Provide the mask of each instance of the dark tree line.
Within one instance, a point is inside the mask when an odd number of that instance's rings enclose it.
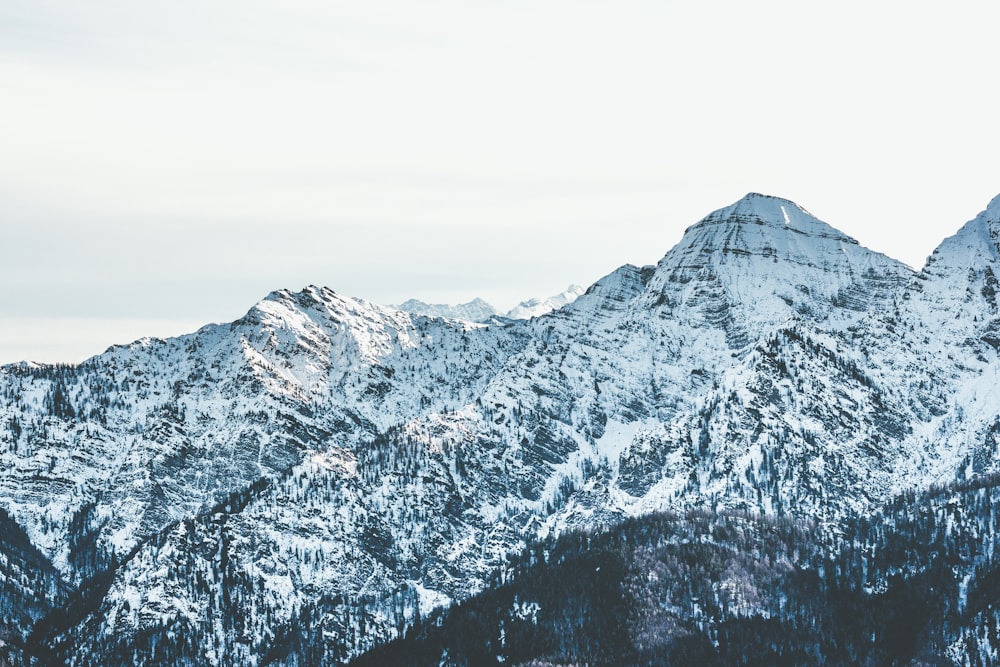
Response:
[[[487,665],[572,664],[642,666],[653,665],[955,665],[1000,665],[1000,571],[993,553],[1000,531],[998,476],[977,481],[900,497],[877,515],[848,521],[832,539],[806,523],[741,514],[654,515],[631,520],[602,533],[574,533],[530,546],[501,573],[486,592],[415,624],[404,638],[381,647],[351,663],[357,665]]]

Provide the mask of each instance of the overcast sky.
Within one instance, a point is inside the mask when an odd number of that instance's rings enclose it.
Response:
[[[691,2],[676,0],[506,0],[421,1],[3,0],[0,7],[0,360],[77,361],[143,335],[167,336],[238,317],[272,289],[318,284],[388,304],[411,298],[452,303],[481,296],[501,307],[593,281],[622,264],[656,262],[694,221],[753,190],[788,197],[865,244],[918,268],[933,248],[1000,193],[1000,98],[996,33],[1000,13],[995,2]]]

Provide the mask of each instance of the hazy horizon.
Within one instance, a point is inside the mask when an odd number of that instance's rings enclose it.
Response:
[[[452,303],[483,297],[501,309],[595,280],[623,264],[653,264],[701,217],[753,191],[790,198],[864,245],[918,268],[930,252],[1000,193],[992,44],[1000,8],[956,2],[944,10],[903,4],[848,2],[820,9],[788,1],[700,4],[685,2],[398,2],[177,2],[170,5],[104,0],[84,4],[60,0],[11,0],[0,7],[0,147],[0,239],[9,253],[0,267],[0,360],[77,361],[143,335],[166,336],[237,318],[271,290],[317,284],[384,304],[416,299]]]

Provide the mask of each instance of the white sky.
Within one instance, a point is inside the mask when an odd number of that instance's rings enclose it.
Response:
[[[1000,193],[1000,134],[996,36],[1000,6],[993,2],[692,2],[677,0],[510,0],[317,2],[265,0],[3,0],[0,17],[0,360],[76,361],[142,335],[170,336],[212,321],[232,321],[272,289],[316,284],[388,304],[411,298],[452,303],[482,296],[500,307],[593,281],[622,264],[655,263],[697,219],[753,190],[790,198],[868,246],[919,267],[934,247]]]

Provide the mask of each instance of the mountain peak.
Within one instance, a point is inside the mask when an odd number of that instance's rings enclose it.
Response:
[[[856,240],[823,222],[793,201],[779,197],[752,192],[729,206],[716,210],[687,230],[689,232],[701,228],[717,225],[728,227],[736,225],[754,224],[797,232],[811,236],[832,239],[857,244]]]
[[[728,312],[732,305],[745,309],[739,318],[778,325],[790,316],[822,319],[833,313],[847,317],[863,312],[870,303],[890,295],[884,285],[894,285],[910,276],[910,270],[895,260],[863,247],[855,240],[820,220],[790,200],[755,193],[751,193],[731,205],[713,212],[687,230],[680,242],[661,259],[647,289],[656,303],[704,303],[710,321],[720,312]],[[733,340],[739,345],[745,340],[741,335],[733,335]],[[854,304],[851,309],[839,308],[847,302]]]
[[[1000,260],[1000,194],[991,200],[987,207],[974,218],[961,227],[955,234],[945,239],[934,251],[929,258],[922,272],[930,274],[941,273],[950,273],[954,275],[961,273],[958,267],[968,270],[978,271],[987,263],[994,264]]]
[[[1000,221],[1000,194],[992,199],[987,207],[980,215],[992,221]]]
[[[559,309],[572,302],[586,291],[583,287],[573,284],[560,293],[547,298],[534,298],[521,302],[507,313],[506,317],[513,319],[529,319],[540,316]]]
[[[394,307],[411,314],[433,317],[446,318],[474,322],[485,322],[499,314],[496,309],[482,298],[476,297],[470,301],[456,305],[444,304],[432,304],[412,298]]]
[[[727,256],[755,256],[773,260],[788,260],[797,264],[819,265],[835,261],[849,248],[851,253],[861,248],[856,240],[820,220],[799,205],[787,199],[755,193],[750,193],[729,206],[716,210],[686,230],[679,244],[660,261],[671,265],[700,266],[704,261],[725,262]]]

